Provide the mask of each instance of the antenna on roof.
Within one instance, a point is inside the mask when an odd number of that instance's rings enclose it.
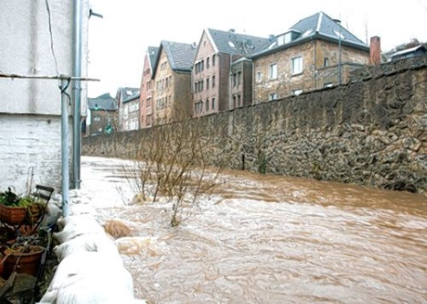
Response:
[[[103,18],[103,15],[95,12],[92,8],[89,10],[89,19],[91,16],[100,17],[98,18]]]
[[[365,34],[365,41],[367,45],[368,43],[368,36],[369,38],[368,33],[368,16],[365,16],[364,20]]]

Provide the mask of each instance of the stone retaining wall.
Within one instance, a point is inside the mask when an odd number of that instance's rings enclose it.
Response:
[[[367,185],[388,189],[427,193],[427,56],[406,61],[388,64],[375,68],[365,69],[353,74],[352,81],[345,85],[306,93],[296,97],[292,97],[200,118],[194,121],[203,131],[205,136],[210,137],[207,158],[212,165],[226,161],[228,167],[284,175]],[[121,133],[110,136],[91,137],[83,140],[82,154],[117,157],[134,157],[148,135],[161,129],[157,128]]]

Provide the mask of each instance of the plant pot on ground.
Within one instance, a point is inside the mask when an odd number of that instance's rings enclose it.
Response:
[[[1,262],[3,265],[3,278],[7,279],[15,270],[18,273],[25,273],[36,277],[41,263],[41,259],[45,248],[39,245],[32,245],[27,243],[25,244],[15,244],[8,248],[4,250],[3,254],[3,258]]]

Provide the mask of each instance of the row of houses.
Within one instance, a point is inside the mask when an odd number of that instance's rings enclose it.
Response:
[[[145,56],[140,88],[120,88],[110,107],[95,112],[98,120],[91,129],[96,133],[104,131],[106,126],[111,126],[111,117],[115,117],[114,124],[116,130],[123,131],[146,128],[192,117],[198,117],[269,101],[305,92],[349,82],[350,72],[366,65],[379,64],[383,61],[379,37],[372,37],[369,46],[341,25],[340,21],[332,18],[322,11],[301,20],[279,35],[271,35],[267,38],[237,33],[233,30],[224,31],[207,28],[203,31],[198,43],[191,44],[167,41],[162,41],[158,47],[149,46]],[[89,109],[95,103],[106,96],[89,99]]]

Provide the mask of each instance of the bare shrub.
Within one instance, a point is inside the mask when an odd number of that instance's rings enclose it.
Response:
[[[138,190],[137,194],[142,201],[158,201],[159,197],[164,197],[168,203],[172,203],[171,220],[171,226],[178,226],[184,218],[191,215],[191,211],[197,204],[201,196],[207,194],[215,185],[222,171],[222,166],[210,167],[209,165],[215,157],[214,152],[209,150],[212,137],[204,130],[200,120],[195,119],[182,121],[161,126],[156,126],[148,130],[137,154],[133,167],[126,169],[130,174],[128,180]]]

